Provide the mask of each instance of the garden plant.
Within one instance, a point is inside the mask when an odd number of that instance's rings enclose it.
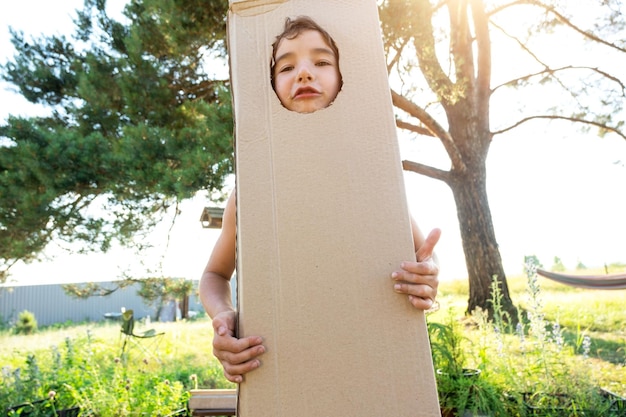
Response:
[[[453,307],[429,317],[429,327],[441,406],[444,415],[535,416],[626,416],[626,402],[624,396],[626,389],[626,341],[624,332],[625,314],[607,311],[607,306],[613,306],[619,312],[619,293],[606,291],[597,293],[558,287],[548,309],[544,303],[535,265],[531,262],[526,265],[526,287],[520,305],[518,317],[511,317],[501,308],[498,281],[494,280],[492,292],[493,317],[480,310],[468,317],[458,314]],[[597,332],[599,325],[594,319],[616,320],[615,329],[601,334]],[[580,297],[589,301],[577,303],[570,312],[559,308],[558,297],[563,301]],[[595,308],[594,296],[605,299],[603,313],[589,311]],[[470,368],[478,371],[470,375]]]
[[[510,279],[512,293],[518,303],[519,317],[509,317],[499,306],[498,284],[492,287],[493,317],[482,311],[467,317],[463,312],[467,301],[467,281],[441,282],[439,299],[442,308],[427,316],[442,412],[447,416],[590,416],[615,417],[626,416],[626,312],[623,308],[623,292],[579,290],[539,279],[530,264],[526,275]],[[197,319],[166,323],[151,323],[149,327],[164,333],[158,347],[148,354],[137,347],[122,353],[121,323],[70,323],[38,328],[33,334],[18,334],[16,327],[0,329],[0,411],[6,415],[55,416],[97,416],[102,417],[187,415],[186,405],[191,389],[235,388],[223,377],[220,364],[211,353],[212,328],[209,318],[203,316]],[[148,327],[139,320],[136,325],[139,331]]]
[[[172,323],[152,323],[165,333],[156,353],[139,349],[128,349],[122,354],[120,324],[85,324],[46,330],[38,334],[27,336],[4,334],[0,356],[2,367],[0,394],[0,406],[5,415],[56,416],[66,415],[61,410],[78,409],[81,416],[162,416],[185,413],[190,390],[199,387],[209,388],[232,387],[223,377],[220,366],[210,353],[210,323],[206,318],[195,321]]]

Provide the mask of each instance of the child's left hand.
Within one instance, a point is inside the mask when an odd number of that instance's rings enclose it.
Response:
[[[401,265],[401,270],[395,271],[390,275],[394,282],[394,290],[398,293],[407,294],[410,302],[416,309],[427,310],[431,309],[436,305],[435,300],[439,283],[438,279],[439,267],[436,262],[433,254],[434,248],[440,237],[441,233],[441,229],[433,229],[416,253],[416,261],[404,261]]]

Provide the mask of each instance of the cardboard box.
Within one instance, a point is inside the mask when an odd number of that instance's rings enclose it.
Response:
[[[390,275],[404,260],[415,259],[395,125],[375,0],[332,0],[232,1],[229,16],[229,48],[235,117],[238,230],[237,266],[240,335],[262,335],[268,348],[260,368],[249,374],[239,388],[238,417],[353,417],[376,416],[413,417],[440,416],[436,387],[424,313],[413,308],[405,297],[394,293]],[[308,115],[290,112],[281,105],[270,85],[271,44],[284,27],[285,17],[310,16],[332,35],[338,46],[344,87],[331,107]]]

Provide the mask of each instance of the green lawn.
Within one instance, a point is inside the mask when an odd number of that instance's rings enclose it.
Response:
[[[148,415],[167,415],[185,406],[191,388],[230,388],[235,387],[223,377],[221,367],[211,353],[212,327],[207,317],[198,320],[173,323],[152,323],[149,327],[165,334],[158,339],[136,340],[144,346],[145,350],[133,345],[122,355],[122,339],[120,323],[90,323],[41,330],[31,335],[15,335],[5,330],[0,336],[0,363],[3,371],[0,388],[0,409],[25,402],[46,398],[54,392],[57,406],[79,405],[82,410],[92,410],[87,415],[109,416],[113,417],[138,415],[139,411]],[[136,333],[148,328],[136,322]]]
[[[626,290],[599,290],[579,289],[560,284],[538,276],[543,313],[549,325],[559,323],[565,344],[575,347],[575,355],[582,356],[581,340],[584,336],[588,336],[591,343],[588,358],[581,366],[587,367],[600,384],[626,397],[626,307]],[[468,282],[463,280],[440,283],[439,297],[440,310],[428,316],[428,321],[441,322],[448,320],[448,316],[452,314],[461,322],[472,322],[464,316],[468,298]],[[523,276],[507,277],[511,297],[518,308],[526,309],[530,308],[531,298],[528,292],[527,278]],[[466,326],[465,330],[469,339],[475,339],[478,335],[473,326]],[[583,273],[600,273],[594,271]]]
[[[220,366],[211,353],[212,327],[207,316],[195,320],[172,323],[153,323],[148,326],[164,333],[157,345],[149,347],[150,355],[135,347],[122,356],[120,322],[90,323],[58,326],[54,328],[42,329],[31,335],[15,335],[9,328],[0,332],[0,365],[2,369],[0,392],[0,409],[26,401],[55,396],[55,405],[79,405],[82,410],[97,410],[99,416],[132,416],[139,411],[165,415],[184,406],[191,388],[230,388],[235,387],[224,379]],[[442,282],[438,299],[441,307],[438,311],[427,316],[428,323],[453,324],[462,334],[465,365],[483,369],[483,376],[496,386],[508,389],[521,383],[527,389],[549,386],[578,385],[578,378],[626,397],[626,291],[598,291],[574,289],[539,277],[542,312],[538,319],[543,325],[543,330],[533,329],[530,322],[523,332],[502,334],[482,317],[468,317],[464,315],[468,296],[467,281]],[[534,300],[528,295],[526,277],[509,277],[508,282],[515,305],[532,312]],[[140,332],[148,327],[138,322],[135,329]],[[537,339],[536,331],[544,335]]]

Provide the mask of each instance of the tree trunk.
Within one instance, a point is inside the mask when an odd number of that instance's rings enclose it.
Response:
[[[188,319],[189,317],[189,295],[185,294],[179,302],[179,308],[181,312],[181,319]]]
[[[449,182],[455,201],[469,280],[469,296],[467,313],[471,313],[478,307],[489,312],[489,317],[493,316],[493,307],[490,301],[492,284],[495,277],[500,287],[502,309],[509,314],[512,321],[517,321],[517,311],[510,297],[502,262],[497,244],[486,191],[486,172],[483,159],[483,163],[479,162],[462,174],[453,174]]]
[[[413,29],[410,38],[414,43],[417,59],[423,76],[445,112],[448,126],[441,124],[424,108],[392,90],[393,104],[420,122],[421,126],[399,123],[400,127],[439,138],[450,158],[451,171],[444,171],[422,164],[403,161],[404,168],[445,182],[451,187],[456,203],[462,241],[469,278],[469,296],[467,312],[471,313],[479,307],[493,317],[494,307],[491,302],[494,278],[499,285],[500,297],[500,308],[510,315],[510,321],[515,322],[518,317],[510,297],[499,251],[497,245],[486,190],[486,159],[493,135],[489,127],[491,86],[491,46],[488,15],[483,1],[452,0],[439,4],[447,7],[450,22],[449,39],[449,62],[441,61],[437,51],[437,41],[433,24],[436,9],[426,0],[410,2],[388,2],[397,9],[393,19],[400,15],[400,24],[406,24]],[[416,21],[408,24],[402,20],[402,7],[406,7],[406,16],[412,16]]]

